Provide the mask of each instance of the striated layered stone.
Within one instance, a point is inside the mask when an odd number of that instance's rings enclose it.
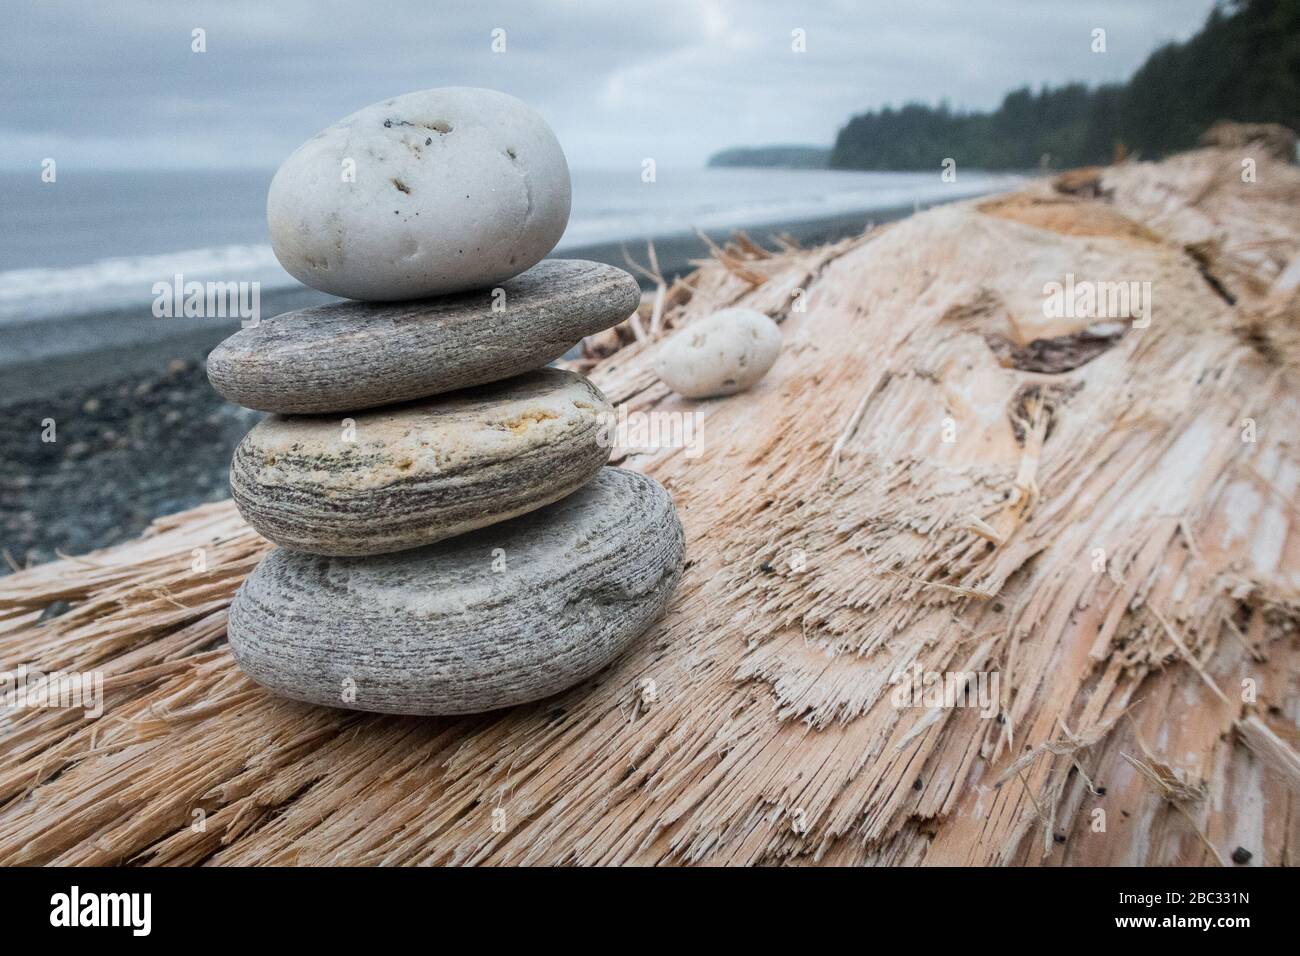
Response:
[[[670,496],[656,481],[642,474],[607,467],[585,488],[542,510],[425,548],[363,558],[316,556],[279,549],[268,556],[242,585],[230,609],[228,640],[243,671],[281,696],[317,704],[385,713],[448,715],[480,712],[544,698],[591,676],[613,660],[665,611],[683,568],[684,537]]]
[[[272,416],[253,428],[236,449],[231,468],[231,489],[243,517],[261,534],[286,548],[328,555],[365,555],[416,547],[523,514],[563,497],[593,478],[611,454],[601,426],[613,412],[600,391],[583,377],[557,369],[543,369],[506,381],[449,395],[360,413],[346,419],[311,416]]]
[[[507,378],[543,366],[563,355],[584,337],[622,322],[635,310],[641,295],[636,281],[620,268],[579,260],[548,260],[494,289],[487,289],[434,299],[385,304],[339,303],[281,314],[234,333],[208,355],[208,376],[215,389],[227,399],[249,408],[282,413],[322,413],[348,411],[401,402]]]

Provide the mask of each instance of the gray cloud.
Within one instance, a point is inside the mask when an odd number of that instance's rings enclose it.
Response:
[[[636,165],[648,155],[664,166],[698,164],[720,147],[781,142],[829,143],[850,114],[890,103],[948,100],[954,107],[990,108],[1012,87],[1078,80],[1094,83],[1124,79],[1161,43],[1190,36],[1204,20],[1213,0],[1093,1],[909,0],[905,3],[666,0],[655,3],[463,3],[261,0],[78,3],[71,0],[20,0],[9,8],[0,42],[4,81],[0,88],[0,166],[34,168],[48,155],[68,166],[272,166],[318,129],[359,107],[397,93],[443,85],[489,86],[523,97],[552,122],[574,166]],[[1106,28],[1108,51],[1095,55],[1088,47],[1093,27]],[[208,52],[191,53],[191,29],[206,29]],[[506,30],[507,53],[495,55],[490,48],[492,29]],[[807,53],[791,52],[791,30],[806,30]]]

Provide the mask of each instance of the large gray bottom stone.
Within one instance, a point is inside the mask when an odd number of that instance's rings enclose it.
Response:
[[[228,630],[233,655],[247,674],[280,696],[333,707],[398,714],[449,715],[481,712],[544,698],[590,677],[611,662],[664,613],[683,569],[684,535],[670,496],[656,481],[638,473],[606,467],[594,481],[566,499],[519,518],[421,549],[365,558],[330,558],[278,549],[267,556],[242,585],[230,608]]]

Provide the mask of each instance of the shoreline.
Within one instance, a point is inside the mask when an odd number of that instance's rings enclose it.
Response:
[[[238,320],[166,319],[120,311],[0,327],[0,373],[7,386],[0,402],[0,577],[19,567],[54,559],[59,554],[81,554],[137,536],[157,517],[229,497],[228,470],[234,447],[264,414],[228,403],[208,384],[204,364],[208,351],[238,327]],[[898,220],[914,213],[911,206],[743,228],[754,240],[768,244],[772,234],[787,234],[805,246],[817,245],[860,233],[868,224]],[[708,258],[708,249],[696,234],[687,233],[655,238],[656,252],[665,280],[693,270],[692,259]],[[590,259],[626,267],[623,251],[645,264],[645,240],[565,248],[557,257]],[[264,316],[331,301],[333,297],[302,287],[268,291],[262,298]],[[725,241],[734,229],[704,230],[713,241]],[[41,440],[48,420],[55,421],[57,441]]]
[[[57,395],[64,390],[105,384],[135,375],[155,374],[172,360],[202,361],[213,347],[240,327],[237,319],[155,318],[147,308],[84,313],[69,317],[0,324],[0,375],[7,384],[0,403],[4,409]],[[826,243],[859,233],[870,223],[896,221],[916,211],[909,205],[792,222],[777,222],[748,227],[701,230],[719,244],[740,228],[762,243],[773,233],[783,233],[806,245]],[[667,280],[692,270],[691,260],[709,257],[706,245],[691,231],[652,238],[663,274]],[[550,257],[587,259],[626,268],[623,250],[645,265],[647,238],[567,247]],[[263,317],[336,301],[335,297],[301,286],[262,290],[261,305]],[[636,276],[643,289],[648,288],[643,276]]]

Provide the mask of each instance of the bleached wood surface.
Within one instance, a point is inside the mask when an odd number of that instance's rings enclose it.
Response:
[[[0,664],[105,672],[106,714],[95,722],[70,709],[0,712],[0,863],[477,863],[1186,864],[1224,862],[1241,845],[1258,865],[1296,862],[1299,693],[1300,535],[1297,531],[1300,171],[1258,155],[1257,181],[1242,182],[1240,153],[1207,151],[1070,178],[1068,195],[1043,182],[1015,195],[942,207],[833,246],[766,254],[743,240],[668,293],[647,334],[591,369],[608,398],[634,411],[699,412],[699,456],[676,449],[624,457],[672,491],[686,529],[688,566],[670,614],[616,664],[585,685],[534,706],[459,720],[363,716],[275,700],[238,672],[224,643],[225,609],[233,591],[267,547],[224,502],[162,520],[147,539],[0,579]],[[761,309],[782,322],[785,349],[754,392],[698,404],[670,396],[649,371],[655,334],[732,303]],[[1150,281],[1153,307],[1148,328],[1044,315],[1044,283]],[[889,677],[916,662],[927,672],[992,671],[1000,676],[996,718],[968,708],[898,708]],[[40,609],[57,598],[76,602],[68,614],[37,625]]]

